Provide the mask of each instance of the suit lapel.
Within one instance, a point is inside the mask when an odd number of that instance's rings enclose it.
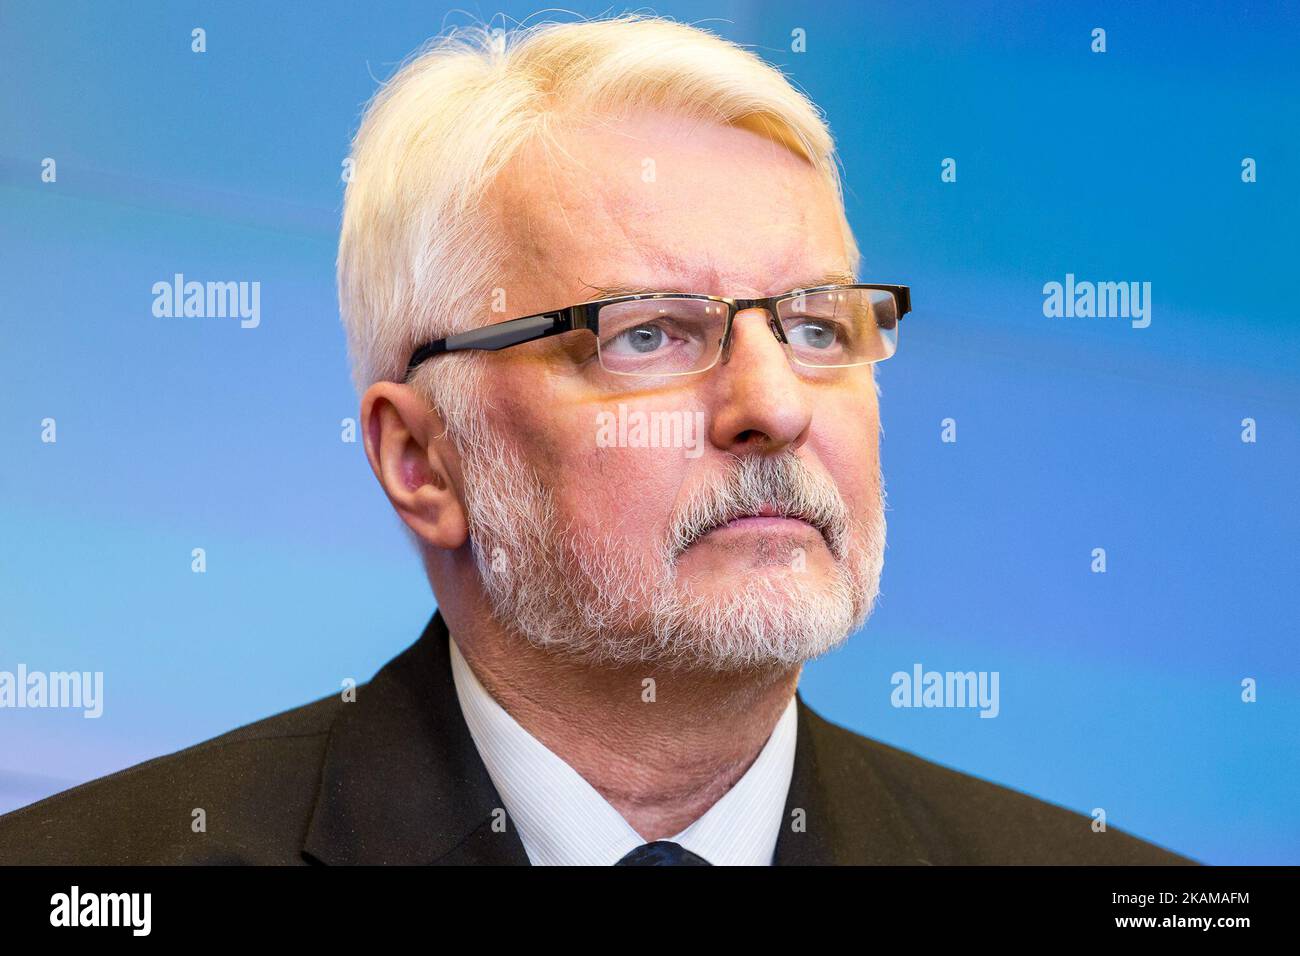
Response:
[[[317,799],[302,852],[307,860],[328,864],[528,864],[528,857],[514,828],[507,823],[504,833],[492,825],[503,805],[478,754],[460,710],[451,673],[448,630],[436,611],[419,640],[378,672],[372,681],[358,688],[356,702],[345,704],[330,733]]]
[[[372,681],[358,688],[357,701],[344,705],[330,732],[317,799],[302,852],[308,861],[330,864],[453,864],[528,865],[529,860],[515,829],[507,823],[504,832],[493,826],[504,806],[482,762],[462,716],[451,672],[448,630],[436,611],[419,640],[378,672]],[[774,860],[775,865],[906,864],[926,861],[921,839],[872,764],[870,752],[857,736],[822,719],[797,695],[797,740],[793,772]]]
[[[775,852],[774,865],[818,865],[915,864],[924,860],[920,837],[874,767],[860,737],[825,721],[808,706],[796,691],[798,718],[795,760],[782,828]]]

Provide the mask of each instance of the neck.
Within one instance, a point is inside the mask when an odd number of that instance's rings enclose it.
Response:
[[[444,605],[443,613],[460,651],[485,689],[520,725],[589,782],[647,842],[672,837],[700,817],[742,777],[763,748],[797,686],[800,666],[721,673],[700,670],[667,669],[650,661],[627,667],[594,667],[536,647],[506,632],[489,613],[461,613]]]

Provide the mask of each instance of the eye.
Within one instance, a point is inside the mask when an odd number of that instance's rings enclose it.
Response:
[[[599,315],[599,351],[601,364],[609,371],[630,374],[685,373],[707,363],[710,342],[719,340],[721,325],[725,323],[725,308],[715,315],[705,300],[676,300],[649,298],[616,303],[602,309]]]
[[[654,352],[668,343],[669,339],[666,330],[658,325],[646,323],[632,327],[617,334],[611,338],[604,348],[614,353],[647,355]]]
[[[824,320],[806,320],[786,328],[786,336],[792,346],[817,350],[829,350],[841,342],[840,328],[837,323]]]

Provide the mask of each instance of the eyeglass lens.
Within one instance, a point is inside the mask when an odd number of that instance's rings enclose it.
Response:
[[[719,359],[728,310],[727,304],[704,299],[663,297],[631,300],[605,305],[599,312],[598,350],[601,366],[612,373],[645,376],[684,374],[710,369]],[[803,294],[778,301],[776,310],[792,359],[799,365],[823,368],[859,365],[881,361],[893,355],[897,346],[898,313],[894,296],[886,290],[842,289]]]

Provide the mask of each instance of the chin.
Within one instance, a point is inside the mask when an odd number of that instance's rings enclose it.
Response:
[[[611,541],[578,549],[573,542],[558,556],[539,549],[536,560],[482,575],[497,618],[514,634],[532,644],[591,666],[660,667],[730,672],[794,668],[837,647],[866,622],[879,580],[881,547],[854,550],[848,562],[838,562],[810,547],[805,565],[792,567],[787,547],[766,556],[751,549],[704,549],[677,562],[628,551],[624,543]]]
[[[793,570],[788,560],[730,562],[706,567],[678,567],[676,578],[683,590],[699,599],[722,599],[731,593],[748,592],[765,601],[781,605],[814,602],[822,599],[836,588],[839,574],[827,556],[826,562],[809,559],[801,570]]]
[[[684,594],[657,607],[650,617],[654,622],[655,646],[664,652],[663,657],[681,665],[720,671],[797,666],[837,648],[865,622],[871,602],[856,600],[846,587],[817,580],[792,580],[787,568],[781,575],[752,574],[743,584]]]

